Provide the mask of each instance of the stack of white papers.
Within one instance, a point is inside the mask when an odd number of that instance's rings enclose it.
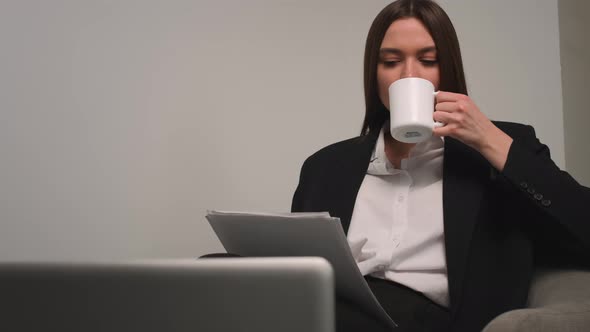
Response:
[[[335,289],[337,295],[359,305],[365,312],[374,316],[392,327],[397,326],[380,305],[360,272],[352,254],[339,218],[330,217],[329,212],[309,213],[262,213],[219,211],[208,211],[207,218],[213,229],[228,253],[251,257],[302,256],[318,256],[327,259],[331,264],[335,273]]]

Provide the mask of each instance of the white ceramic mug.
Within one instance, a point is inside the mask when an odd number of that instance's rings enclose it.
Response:
[[[430,138],[435,127],[443,126],[444,124],[434,121],[433,116],[436,93],[433,85],[429,80],[413,77],[396,80],[389,86],[390,118],[390,129],[392,137],[399,141],[407,143],[416,143],[424,141]]]

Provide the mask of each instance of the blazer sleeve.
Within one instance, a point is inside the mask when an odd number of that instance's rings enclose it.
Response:
[[[566,172],[561,170],[550,158],[549,148],[537,139],[533,126],[522,126],[519,135],[513,135],[513,140],[504,169],[500,174],[523,196],[525,203],[524,209],[531,211],[528,215],[533,217],[526,221],[533,241],[536,259],[542,263],[554,261],[560,261],[566,263],[590,265],[590,188],[584,187]]]

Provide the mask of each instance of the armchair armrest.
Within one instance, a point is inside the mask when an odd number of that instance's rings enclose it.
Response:
[[[495,318],[484,328],[483,332],[533,331],[537,332],[562,331],[581,332],[590,330],[590,271],[580,270],[538,269],[534,276],[529,293],[528,308],[510,311],[502,314]]]

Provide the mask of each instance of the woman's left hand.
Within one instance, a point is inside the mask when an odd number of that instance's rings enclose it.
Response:
[[[439,91],[436,97],[436,103],[434,115],[434,120],[445,124],[443,127],[435,128],[433,133],[437,136],[450,136],[460,141],[478,151],[498,170],[502,171],[504,167],[512,141],[512,138],[498,128],[482,113],[474,102],[466,95],[451,92]]]

